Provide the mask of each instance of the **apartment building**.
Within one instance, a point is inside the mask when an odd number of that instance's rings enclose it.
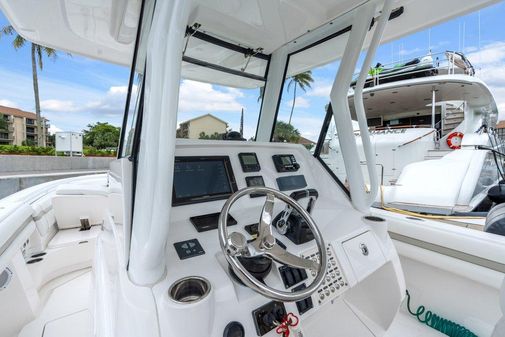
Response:
[[[36,114],[31,112],[24,111],[19,109],[0,105],[0,117],[6,122],[1,124],[0,125],[0,145],[37,145],[37,131]],[[49,127],[48,120],[42,117],[43,125],[42,130],[43,136],[47,145],[50,145],[50,141],[48,129]]]
[[[501,121],[499,121],[496,126],[496,130],[497,134],[503,142],[504,140],[505,142],[505,120]]]
[[[227,132],[228,123],[210,114],[205,114],[181,123],[180,124],[177,130],[177,138],[181,138],[198,139],[202,133],[208,136],[212,136],[216,133],[219,134],[223,134]]]

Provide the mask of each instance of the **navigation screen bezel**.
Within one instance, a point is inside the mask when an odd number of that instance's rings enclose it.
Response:
[[[227,199],[238,190],[235,178],[229,156],[176,156],[174,164],[174,179],[172,191],[172,206],[176,206],[193,204],[218,200]],[[195,163],[208,161],[220,161],[223,163],[226,173],[231,192],[199,195],[188,197],[177,198],[175,188],[175,163],[184,163],[191,162]]]
[[[255,152],[250,152],[246,153],[239,153],[239,158],[240,162],[243,172],[247,173],[250,172],[257,172],[261,170],[260,166],[259,161]],[[246,163],[246,157],[254,158],[254,163]]]

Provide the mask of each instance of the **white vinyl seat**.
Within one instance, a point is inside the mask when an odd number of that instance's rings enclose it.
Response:
[[[388,330],[385,335],[385,337],[447,337],[446,335],[426,325],[421,323],[413,316],[401,309],[397,314],[393,322]]]
[[[106,196],[110,193],[106,186],[102,186],[91,184],[73,184],[62,184],[57,187],[56,192],[57,195],[101,195]]]
[[[31,204],[32,210],[32,216],[37,230],[32,235],[30,239],[31,243],[31,253],[37,253],[43,251],[47,246],[49,241],[53,238],[57,231],[56,220],[52,205],[52,201],[53,194],[48,194],[35,201]]]
[[[32,216],[35,222],[38,231],[41,236],[44,237],[51,231],[56,230],[55,226],[56,220],[55,218],[51,200],[53,196],[44,196],[44,197],[36,201],[31,205],[33,209]]]
[[[52,249],[57,248],[67,247],[81,244],[85,242],[95,241],[101,231],[101,226],[92,226],[89,230],[81,231],[80,229],[76,228],[61,230],[60,229],[49,243],[48,248]]]
[[[105,216],[104,211],[107,201],[109,192],[107,187],[82,185],[76,184],[65,184],[58,187],[56,191],[56,195],[53,197],[52,202],[55,217],[57,221],[57,225],[59,229],[66,229],[77,228],[81,227],[80,218],[88,218],[91,226],[102,224]]]

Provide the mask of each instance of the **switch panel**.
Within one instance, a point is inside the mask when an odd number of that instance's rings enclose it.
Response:
[[[302,315],[308,311],[313,308],[313,304],[312,297],[308,297],[302,300],[296,302],[296,305],[300,315]],[[305,282],[296,287],[292,289],[293,292],[302,290],[306,288]]]
[[[287,266],[280,266],[279,269],[280,274],[283,281],[286,289],[287,289],[307,279],[307,274],[305,270],[304,269],[294,268]]]
[[[174,246],[179,257],[182,260],[201,255],[205,254],[205,252],[201,245],[197,239],[192,239],[186,241],[178,242],[174,243]]]
[[[328,268],[323,282],[319,289],[312,295],[314,302],[321,305],[337,297],[345,291],[349,287],[346,279],[342,272],[342,271],[331,244],[328,244],[326,248],[327,252]],[[311,250],[302,254],[302,258],[307,258],[319,262],[320,260],[317,248]],[[316,277],[316,271],[311,271],[309,283]]]

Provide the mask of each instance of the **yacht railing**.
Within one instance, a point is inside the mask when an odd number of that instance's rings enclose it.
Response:
[[[385,64],[378,63],[375,67],[369,70],[369,74],[366,80],[365,87],[371,87],[386,83],[407,79],[441,75],[445,75],[464,74],[474,76],[475,72],[474,67],[462,53],[450,51],[447,51],[418,57],[406,62],[396,62]],[[353,88],[360,73],[356,73],[353,78],[356,79],[350,84]]]
[[[440,144],[440,141],[443,137],[443,126],[442,128],[443,123],[443,119],[442,119],[436,123],[435,124],[434,133],[435,131],[434,137],[434,141],[437,148],[439,148]]]
[[[374,164],[380,168],[380,186],[383,186],[384,184],[384,165],[379,163]],[[366,166],[368,170],[368,165],[366,161],[360,161],[360,165],[362,166]]]

